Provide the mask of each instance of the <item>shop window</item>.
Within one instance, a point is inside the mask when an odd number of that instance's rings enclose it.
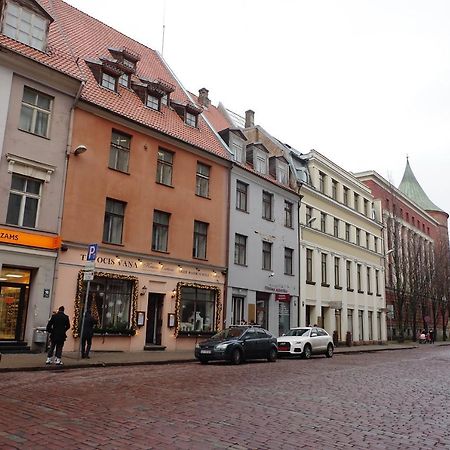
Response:
[[[207,236],[208,224],[203,222],[198,221],[194,221],[194,228],[193,251],[193,258],[206,259],[207,253]]]
[[[129,165],[130,149],[131,137],[122,133],[113,130],[112,133],[109,162],[109,168],[110,168],[124,172],[128,172]]]
[[[126,203],[112,199],[107,199],[106,202],[103,237],[103,241],[108,243],[117,244],[122,244],[123,227],[124,223],[125,207]]]
[[[239,325],[244,322],[245,318],[244,313],[245,302],[245,298],[240,296],[233,296],[232,299],[232,319],[231,324],[234,325]]]
[[[207,198],[209,197],[209,191],[210,171],[210,167],[206,165],[201,163],[197,163],[196,184],[196,195]]]
[[[137,302],[137,289],[138,281],[136,277],[102,272],[96,272],[94,278],[91,282],[89,291],[87,308],[98,322],[94,331],[96,333],[107,334],[112,334],[135,335],[136,323],[135,317]],[[81,313],[84,309],[84,303],[86,294],[82,271],[80,271],[78,278],[78,283],[77,296],[75,302],[75,311],[73,332],[75,337],[79,336],[81,322]]]
[[[20,116],[19,129],[43,137],[48,137],[49,133],[50,121],[53,99],[49,96],[41,93],[25,86],[23,94]]]
[[[162,184],[170,186],[172,185],[173,163],[173,153],[163,149],[159,149],[158,152],[157,167],[156,182]]]
[[[4,15],[2,30],[3,34],[38,50],[42,51],[44,50],[47,37],[48,21],[42,17],[36,14],[27,8],[13,1],[9,0],[6,4]]]
[[[167,252],[168,248],[168,240],[169,224],[170,214],[165,212],[154,210],[153,221],[152,244],[152,250],[155,251]]]
[[[12,177],[10,193],[7,214],[6,223],[31,228],[36,228],[41,196],[41,191],[42,181],[13,174]]]
[[[190,332],[201,333],[212,333],[216,331],[218,327],[217,322],[217,318],[219,314],[219,295],[220,291],[215,287],[203,286],[185,283],[179,283],[177,290],[177,313],[178,321],[177,334],[190,333]]]

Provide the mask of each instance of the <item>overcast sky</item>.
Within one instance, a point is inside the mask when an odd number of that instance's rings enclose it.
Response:
[[[439,207],[450,213],[450,2],[445,0],[198,0],[128,0],[124,2],[105,0],[67,0],[74,6],[155,50],[162,51],[163,23],[165,19],[164,57],[185,88],[195,93],[205,86],[214,105],[220,101],[228,108],[243,115],[246,109],[255,110],[255,122],[282,141],[304,152],[314,148],[348,171],[375,170],[398,187],[408,156],[413,172],[430,199]]]

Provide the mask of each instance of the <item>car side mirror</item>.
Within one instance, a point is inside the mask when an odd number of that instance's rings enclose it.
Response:
[[[285,332],[284,334],[283,332],[282,336],[286,336]]]

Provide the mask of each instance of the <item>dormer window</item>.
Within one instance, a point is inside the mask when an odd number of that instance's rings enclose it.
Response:
[[[125,58],[124,58],[122,62],[124,66],[125,66],[133,71],[135,71],[135,62],[129,60]]]
[[[278,163],[277,172],[277,181],[282,184],[287,185],[288,185],[289,181],[288,168],[288,166],[284,164]]]
[[[149,93],[147,96],[146,106],[147,106],[152,109],[158,111],[160,110],[160,100],[158,97],[154,96]]]
[[[3,34],[22,43],[41,51],[44,51],[46,44],[48,27],[50,22],[49,18],[10,0],[6,4],[2,29]]]
[[[119,83],[120,85],[125,87],[128,88],[129,86],[130,77],[129,74],[125,73],[123,73],[119,78]]]
[[[168,103],[168,97],[169,97],[167,93],[166,95],[164,95],[161,99],[161,104],[166,105],[167,107]]]
[[[113,91],[116,91],[116,78],[111,75],[107,73],[103,72],[102,74],[101,85],[106,88]]]
[[[267,170],[267,160],[264,154],[257,154],[255,160],[255,170],[260,173],[262,174],[266,174]]]
[[[190,126],[195,127],[197,126],[197,115],[195,115],[187,111],[186,110],[185,119],[185,123]]]

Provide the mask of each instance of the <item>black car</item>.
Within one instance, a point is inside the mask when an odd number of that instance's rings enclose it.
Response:
[[[258,326],[250,325],[243,325],[241,326],[232,326],[223,330],[210,338],[197,344],[195,350],[195,357],[202,363],[206,363],[213,360],[224,360],[229,361],[234,364],[239,364],[248,359],[266,359],[270,362],[275,362],[277,358],[277,339],[266,330]]]

